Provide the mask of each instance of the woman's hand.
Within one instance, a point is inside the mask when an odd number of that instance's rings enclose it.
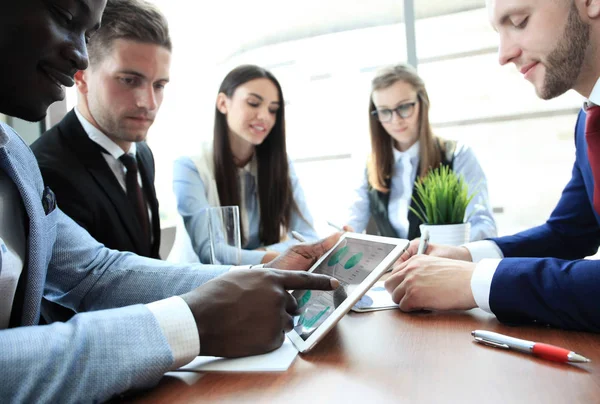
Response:
[[[314,264],[322,255],[335,246],[342,234],[343,233],[334,233],[328,237],[317,242],[309,244],[307,243],[298,244],[291,247],[271,262],[265,265],[265,267],[279,269],[304,271],[310,269]]]
[[[267,251],[262,260],[261,259],[261,264],[265,264],[270,262],[276,259],[280,254],[279,252],[273,251]]]

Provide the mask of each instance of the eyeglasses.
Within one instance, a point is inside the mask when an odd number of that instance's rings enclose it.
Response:
[[[412,102],[406,103],[399,105],[393,109],[384,109],[374,110],[370,113],[377,118],[381,122],[385,123],[390,122],[393,118],[393,114],[395,111],[399,118],[404,119],[410,118],[413,114],[415,109],[416,101]]]

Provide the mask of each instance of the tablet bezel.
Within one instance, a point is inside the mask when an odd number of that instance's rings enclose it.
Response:
[[[409,247],[409,240],[403,239],[353,233],[344,233],[334,247],[322,256],[307,272],[313,272],[338,246],[342,241],[348,238],[395,245],[396,246],[371,272],[347,297],[311,335],[306,341],[294,330],[287,333],[287,335],[300,352],[306,352],[313,348],[354,305],[380,278],[393,264],[398,257]]]

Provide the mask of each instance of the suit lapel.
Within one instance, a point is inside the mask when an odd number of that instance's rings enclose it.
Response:
[[[73,110],[59,123],[59,133],[72,148],[82,163],[114,206],[137,251],[141,254],[148,254],[148,244],[143,242],[142,231],[138,222],[137,224],[135,213],[128,199],[126,194],[102,155],[101,148],[94,142],[89,137],[81,125]]]
[[[23,270],[17,286],[10,323],[11,326],[24,325],[34,325],[38,323],[40,303],[42,299],[47,268],[46,241],[43,221],[45,214],[41,202],[41,190],[36,189],[35,184],[26,176],[37,168],[32,166],[26,167],[19,159],[18,151],[13,154],[8,150],[11,146],[9,142],[15,143],[21,141],[16,134],[12,138],[0,128],[0,167],[10,178],[15,184],[20,194],[27,217],[26,223],[27,247]]]

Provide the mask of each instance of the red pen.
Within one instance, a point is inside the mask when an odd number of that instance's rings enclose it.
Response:
[[[480,330],[476,330],[471,332],[476,342],[497,348],[510,349],[534,355],[544,359],[560,362],[569,362],[584,363],[591,362],[591,360],[570,350],[547,344],[534,342],[520,339],[488,331]]]

